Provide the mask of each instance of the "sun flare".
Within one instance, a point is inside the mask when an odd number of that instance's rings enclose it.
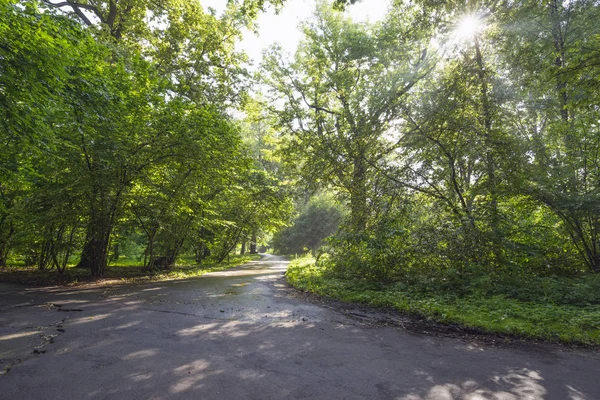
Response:
[[[478,17],[470,15],[472,16],[467,16],[462,19],[458,24],[455,32],[458,38],[466,39],[471,38],[477,34],[481,30],[482,26],[481,20]]]

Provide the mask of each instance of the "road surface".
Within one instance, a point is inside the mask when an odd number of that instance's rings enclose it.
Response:
[[[235,269],[212,273],[197,278],[132,286],[98,287],[83,289],[32,289],[0,284],[0,387],[0,399],[365,399],[570,399],[575,400],[600,399],[600,359],[598,352],[543,346],[497,348],[461,339],[412,334],[399,328],[370,326],[327,307],[320,306],[293,295],[282,279],[287,264],[278,257],[267,256],[263,259]]]

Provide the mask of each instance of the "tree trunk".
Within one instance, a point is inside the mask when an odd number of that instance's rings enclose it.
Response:
[[[168,261],[168,266],[171,267],[175,266],[175,263],[182,250],[184,242],[185,242],[185,237],[181,237],[169,248],[168,248],[166,252],[166,256]]]
[[[240,253],[242,255],[244,255],[246,251],[246,241],[247,240],[243,239],[241,244],[241,248]]]
[[[257,254],[257,236],[256,232],[253,232],[252,237],[250,244],[250,254]]]
[[[552,32],[555,54],[555,65],[557,69],[556,75],[556,94],[558,98],[560,117],[562,123],[563,139],[565,148],[565,152],[569,160],[575,160],[578,156],[579,148],[574,131],[571,125],[571,121],[573,117],[572,112],[569,107],[569,97],[568,74],[566,70],[567,62],[567,48],[565,47],[567,40],[566,34],[570,29],[568,20],[564,20],[567,16],[563,15],[564,9],[564,3],[554,0],[550,4],[550,15],[552,22]],[[578,188],[578,173],[577,168],[572,167],[568,173],[568,179],[571,191],[576,191]]]
[[[202,265],[203,260],[210,255],[210,252],[206,243],[202,240],[195,246],[196,256],[196,260],[198,264],[198,265]]]
[[[15,231],[13,224],[9,222],[10,227],[6,236],[0,239],[0,267],[6,267],[8,255],[10,250],[9,245],[9,241]],[[6,222],[6,216],[0,222],[0,228]]]
[[[197,262],[201,267],[203,259],[205,258],[206,254],[205,234],[204,226],[202,224],[199,230],[199,238],[198,245],[194,247],[196,247],[196,259]],[[204,219],[204,211],[203,209],[201,216],[202,219]]]
[[[600,274],[600,253],[597,253],[594,255],[592,269],[594,273]]]
[[[8,248],[7,244],[3,241],[4,242],[0,242],[0,267],[6,267],[7,260],[8,256]]]
[[[367,198],[366,175],[366,171],[364,159],[359,156],[354,161],[353,176],[350,191],[350,196],[351,220],[354,233],[362,232],[366,228],[368,215],[367,210]]]
[[[483,134],[485,150],[485,161],[487,172],[487,187],[490,198],[489,206],[490,208],[490,225],[492,233],[492,250],[496,263],[499,265],[504,264],[502,248],[502,234],[500,230],[500,216],[498,208],[498,185],[496,173],[497,166],[494,148],[493,127],[493,120],[494,116],[490,101],[490,97],[488,83],[486,75],[486,68],[481,51],[478,37],[476,36],[474,40],[476,56],[477,69],[477,75],[480,81],[482,110]]]
[[[105,220],[92,219],[89,223],[86,236],[86,241],[77,267],[84,268],[89,268],[92,277],[103,277],[106,271],[109,242],[110,236],[112,229],[112,224],[109,218]]]

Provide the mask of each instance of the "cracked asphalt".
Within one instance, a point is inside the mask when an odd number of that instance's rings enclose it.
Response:
[[[522,348],[512,346],[494,347],[466,339],[411,333],[400,328],[370,325],[352,316],[296,296],[281,278],[288,264],[273,255],[240,267],[191,279],[129,286],[30,289],[0,283],[0,399],[302,399],[357,399],[368,398],[416,400],[421,399],[568,399],[577,400],[600,399],[600,356],[597,351],[538,345]]]

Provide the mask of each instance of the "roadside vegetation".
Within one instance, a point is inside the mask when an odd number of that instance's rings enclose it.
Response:
[[[260,119],[248,94],[248,75],[243,64],[245,56],[234,49],[235,42],[266,2],[231,5],[221,17],[203,8],[199,1],[122,2],[97,0],[60,2],[29,0],[0,0],[0,275],[6,279],[23,266],[28,267],[23,280],[72,281],[87,276],[100,278],[160,273],[169,276],[189,273],[176,266],[179,258],[192,258],[188,265],[221,265],[235,252],[256,254],[268,235],[286,222],[293,208],[287,187],[279,175],[277,163],[269,156],[271,131]],[[116,268],[123,259],[136,261],[136,267]],[[234,109],[244,113],[245,117],[234,119],[230,114]],[[32,270],[40,271],[34,279]]]
[[[476,3],[390,0],[387,14],[378,22],[355,22],[342,10],[355,0],[315,1],[314,15],[300,24],[301,40],[293,57],[276,45],[266,50],[256,74],[249,72],[246,55],[236,50],[236,42],[264,8],[285,6],[285,1],[232,0],[221,15],[204,8],[201,1],[108,1],[0,0],[0,279],[21,276],[24,283],[89,279],[191,276],[224,263],[232,254],[254,254],[269,247],[284,254],[310,253],[316,258],[294,262],[287,277],[297,287],[337,298],[391,307],[446,322],[543,339],[595,343],[599,341],[600,209],[600,9],[596,1],[484,1]],[[135,260],[135,266],[123,266],[124,260]]]
[[[190,258],[177,260],[176,264],[168,270],[158,270],[150,271],[142,265],[139,261],[126,263],[119,262],[109,266],[104,277],[100,279],[91,277],[87,270],[71,266],[62,274],[58,274],[54,271],[50,270],[39,271],[35,266],[23,266],[0,269],[0,281],[4,282],[29,286],[77,286],[90,284],[101,285],[133,284],[147,282],[183,279],[197,277],[209,272],[219,271],[238,266],[260,258],[259,254],[249,254],[241,255],[230,255],[228,260],[219,263],[215,261],[205,263],[199,266]]]
[[[600,345],[600,277],[584,278],[535,278],[513,281],[495,281],[486,276],[465,281],[457,280],[450,285],[423,277],[411,282],[404,281],[382,286],[369,281],[341,279],[333,274],[324,266],[316,266],[314,257],[306,256],[292,261],[286,275],[288,282],[298,289],[346,302],[355,302],[380,307],[388,307],[411,315],[446,324],[458,324],[465,327],[476,328],[492,333],[558,342]]]
[[[302,24],[303,40],[293,58],[288,58],[275,46],[264,61],[264,82],[281,101],[269,107],[284,133],[282,143],[288,162],[309,188],[315,187],[331,192],[348,212],[336,232],[307,258],[294,261],[286,277],[297,288],[344,300],[391,307],[438,321],[530,338],[600,344],[600,111],[599,107],[600,61],[600,8],[595,2],[482,2],[476,10],[457,2],[441,3],[417,2],[394,2],[384,20],[378,23],[357,23],[332,10],[326,2],[318,5],[313,18]],[[297,230],[304,230],[305,219],[299,217]]]

